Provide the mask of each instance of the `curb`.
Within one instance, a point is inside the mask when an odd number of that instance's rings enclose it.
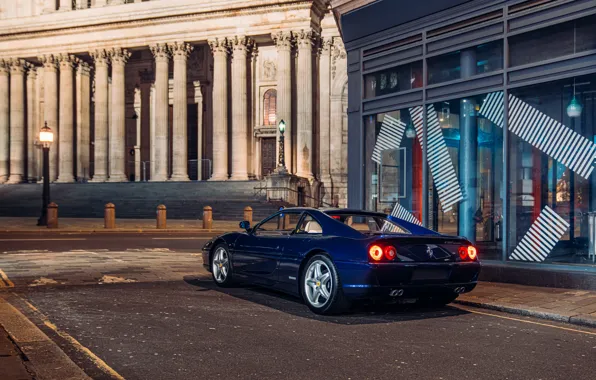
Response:
[[[582,326],[592,327],[596,328],[596,318],[589,315],[583,315],[581,314],[569,316],[545,311],[535,310],[489,303],[477,301],[455,300],[453,303],[481,308],[513,314],[532,317],[559,322],[562,322]]]

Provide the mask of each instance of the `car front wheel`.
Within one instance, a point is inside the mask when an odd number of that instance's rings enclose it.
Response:
[[[211,270],[213,279],[218,286],[224,287],[228,287],[233,285],[233,277],[232,272],[229,252],[226,245],[220,243],[215,249],[212,257],[211,264]]]
[[[302,274],[301,281],[301,292],[304,300],[309,308],[314,312],[318,314],[335,314],[345,311],[349,305],[341,287],[341,282],[335,266],[332,261],[328,256],[322,254],[318,254],[309,259]]]

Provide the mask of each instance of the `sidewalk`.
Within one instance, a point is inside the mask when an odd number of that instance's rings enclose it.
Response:
[[[163,232],[223,232],[239,230],[238,222],[228,221],[219,221],[213,220],[212,230],[204,230],[202,224],[202,220],[167,220],[167,230],[157,230],[155,219],[116,219],[116,228],[108,230],[104,228],[104,220],[100,218],[59,218],[59,229],[49,229],[46,227],[37,227],[37,218],[0,217],[0,232]]]
[[[21,355],[4,328],[0,324],[0,378],[4,380],[29,380],[34,378],[29,372],[25,364],[25,360]]]
[[[596,292],[591,291],[555,288],[536,287],[512,284],[481,282],[472,293],[463,294],[457,299],[456,303],[522,315],[592,327],[596,327]]]

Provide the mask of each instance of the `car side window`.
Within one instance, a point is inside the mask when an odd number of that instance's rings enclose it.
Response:
[[[305,215],[301,222],[296,231],[297,234],[322,234],[322,228],[318,222],[310,215]]]
[[[278,214],[277,214],[258,225],[255,230],[255,235],[260,236],[281,236],[288,235],[294,231],[302,213],[283,212]]]

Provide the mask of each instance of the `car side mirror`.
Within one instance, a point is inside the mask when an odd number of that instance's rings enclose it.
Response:
[[[248,232],[250,232],[251,228],[250,226],[250,222],[248,221],[243,221],[239,223],[239,227],[247,231]]]

